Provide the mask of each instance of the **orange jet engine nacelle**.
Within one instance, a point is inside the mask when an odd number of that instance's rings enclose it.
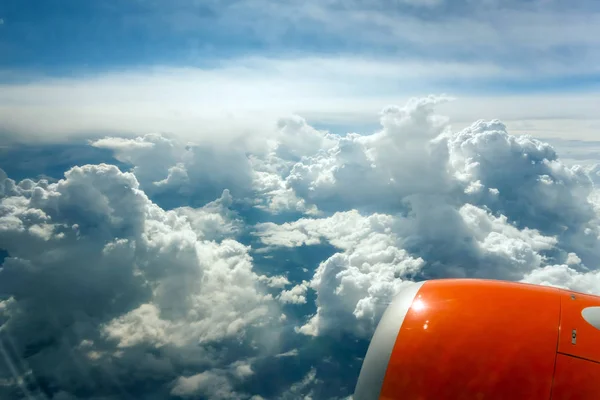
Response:
[[[550,400],[600,400],[600,297],[555,288],[503,281],[460,279],[445,279],[421,282],[407,287],[398,294],[385,312],[375,332],[364,360],[354,395],[353,400],[398,399],[417,400],[463,399],[484,400],[497,399]]]

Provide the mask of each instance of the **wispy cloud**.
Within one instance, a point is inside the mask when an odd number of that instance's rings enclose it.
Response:
[[[250,0],[211,5],[214,16],[207,19],[204,2],[201,10],[193,3],[186,2],[166,7],[164,2],[155,3],[156,10],[163,10],[162,22],[164,29],[193,32],[202,31],[198,18],[215,26],[217,38],[222,27],[230,27],[228,39],[241,39],[237,35],[250,36],[264,50],[273,49],[310,52],[332,51],[376,55],[394,54],[407,58],[419,58],[431,60],[468,60],[491,61],[502,65],[543,71],[560,67],[573,67],[574,61],[580,65],[598,58],[600,10],[592,1],[571,1],[567,7],[559,0],[522,2],[418,0],[381,1],[368,2],[359,0],[343,1],[305,1],[291,0],[280,2],[265,0]],[[597,67],[588,64],[587,71],[597,71]],[[182,17],[182,10],[186,10],[186,17]]]
[[[86,64],[91,68],[102,68],[112,65],[207,65],[220,58],[251,54],[274,55],[340,54],[373,57],[399,57],[404,60],[470,63],[475,66],[486,63],[505,68],[538,73],[598,74],[600,55],[600,7],[592,0],[479,1],[469,0],[352,0],[348,1],[290,0],[171,1],[159,0],[129,2],[125,5],[115,0],[99,3],[85,3],[68,0],[69,8],[77,12],[65,13],[64,1],[45,3],[46,14],[17,9],[8,9],[19,22],[10,27],[0,42],[9,48],[0,65],[54,68],[66,72]],[[13,45],[18,37],[22,45],[18,48]]]
[[[579,139],[591,136],[598,121],[596,108],[598,92],[541,94],[529,93],[498,96],[493,93],[484,94],[486,85],[501,81],[525,82],[530,78],[521,71],[483,63],[478,64],[451,62],[422,63],[392,59],[369,59],[362,57],[317,57],[293,58],[243,58],[225,62],[214,68],[145,68],[63,78],[34,78],[0,85],[0,129],[5,135],[11,133],[11,140],[55,140],[73,135],[116,134],[138,134],[157,131],[197,138],[229,139],[254,132],[264,136],[274,128],[277,119],[293,114],[299,114],[318,124],[343,126],[376,123],[379,110],[387,104],[400,102],[411,96],[446,90],[460,99],[441,107],[456,125],[467,124],[478,118],[501,118],[516,132],[531,132],[545,137],[575,134]],[[465,82],[473,88],[481,87],[470,92],[454,84],[456,80]]]

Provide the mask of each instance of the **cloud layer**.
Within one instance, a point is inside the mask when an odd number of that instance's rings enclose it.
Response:
[[[315,128],[299,117],[281,118],[271,138],[259,144],[241,141],[232,146],[200,140],[188,143],[155,133],[136,138],[110,137],[92,140],[89,145],[112,151],[124,170],[105,164],[73,166],[59,182],[26,179],[18,182],[0,175],[0,247],[6,254],[0,273],[0,394],[4,398],[172,398],[255,399],[286,398],[341,399],[351,394],[368,341],[383,311],[397,292],[412,281],[448,277],[496,278],[565,287],[600,294],[598,265],[600,261],[600,194],[596,187],[598,166],[564,165],[553,146],[528,136],[512,136],[500,120],[478,121],[457,132],[436,111],[447,99],[431,96],[382,109],[379,130],[369,135],[329,133]]]
[[[242,368],[238,357],[245,352],[248,357],[261,350],[260,338],[255,339],[251,330],[271,324],[276,308],[272,298],[261,287],[246,246],[230,238],[232,222],[227,215],[228,193],[205,208],[165,211],[152,203],[140,188],[136,176],[101,163],[72,168],[59,183],[3,180],[0,240],[8,255],[1,270],[2,314],[2,338],[4,346],[11,345],[5,363],[14,363],[17,375],[4,371],[5,391],[17,395],[18,374],[25,377],[30,392],[86,398],[140,393],[138,384],[158,399],[171,394],[182,396],[213,392],[224,398],[233,396],[229,379],[242,379],[251,374],[251,367]],[[231,349],[218,349],[211,346],[231,341]],[[223,369],[218,379],[209,379],[217,366]]]
[[[160,67],[127,67],[99,72],[54,77],[31,75],[3,80],[0,68],[0,145],[11,143],[67,142],[71,140],[108,135],[142,136],[149,132],[159,132],[178,136],[181,142],[200,140],[228,145],[242,141],[248,146],[272,137],[276,120],[288,114],[300,114],[313,124],[337,127],[336,133],[369,132],[378,127],[377,112],[385,104],[407,101],[409,96],[433,91],[454,93],[462,101],[440,105],[439,110],[452,118],[455,129],[460,129],[480,118],[499,118],[515,133],[531,132],[540,137],[556,137],[592,140],[600,123],[595,105],[599,98],[594,72],[581,71],[581,77],[573,77],[573,64],[570,59],[562,70],[534,71],[540,60],[524,69],[521,57],[518,67],[497,64],[486,59],[471,61],[411,58],[400,56],[342,55],[338,56],[282,54],[277,57],[270,55],[251,57],[240,56],[211,65],[185,67],[167,64]],[[600,65],[590,61],[586,66]],[[466,33],[471,38],[473,30]]]

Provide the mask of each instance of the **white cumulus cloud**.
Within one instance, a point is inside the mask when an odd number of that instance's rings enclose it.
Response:
[[[258,275],[254,273],[247,246],[227,237],[235,224],[223,209],[229,198],[228,193],[203,209],[181,209],[165,211],[151,202],[140,187],[134,174],[121,172],[116,167],[102,164],[74,167],[57,183],[22,181],[18,184],[5,177],[0,205],[0,247],[9,252],[0,271],[0,292],[8,298],[2,302],[3,335],[11,337],[15,358],[27,360],[27,368],[35,370],[37,380],[50,381],[65,393],[109,394],[146,379],[155,379],[156,396],[165,391],[171,381],[176,382],[173,394],[185,394],[187,389],[207,390],[225,398],[229,387],[224,377],[217,386],[213,379],[202,380],[202,373],[192,378],[176,375],[191,367],[210,377],[212,368],[220,363],[209,346],[227,340],[237,341],[249,351],[258,350],[257,343],[252,344],[249,329],[267,324],[279,315],[271,296],[261,292]],[[205,389],[204,381],[213,382]]]
[[[124,170],[105,164],[74,166],[59,181],[25,179],[17,182],[0,172],[0,248],[7,254],[0,269],[0,343],[13,368],[0,366],[0,395],[9,398],[40,395],[66,399],[102,397],[261,399],[280,398],[342,398],[350,395],[367,344],[385,308],[403,287],[419,280],[450,277],[495,278],[563,287],[600,294],[600,195],[596,164],[565,163],[552,145],[530,136],[514,136],[501,120],[477,120],[463,129],[456,129],[437,111],[448,98],[430,96],[409,101],[403,106],[387,106],[380,114],[380,128],[371,134],[336,134],[314,127],[299,116],[281,118],[269,138],[257,143],[242,140],[230,146],[201,139],[189,144],[173,136],[150,134],[138,137],[104,137],[89,144],[112,152]]]

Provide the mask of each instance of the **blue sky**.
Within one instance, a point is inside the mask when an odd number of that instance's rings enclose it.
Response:
[[[264,57],[355,56],[377,59],[438,61],[471,64],[484,63],[519,72],[534,80],[539,71],[558,76],[557,81],[545,80],[541,87],[568,89],[570,84],[578,89],[578,77],[588,84],[597,83],[598,73],[593,63],[598,57],[596,30],[599,7],[592,1],[459,1],[430,0],[360,1],[292,1],[273,2],[261,0],[219,1],[173,1],[151,0],[83,2],[73,0],[27,1],[8,0],[0,6],[0,14],[3,21],[0,39],[3,55],[0,66],[6,69],[28,69],[35,73],[69,75],[75,72],[98,72],[151,65],[174,66],[217,66],[219,60],[259,55]]]
[[[265,0],[215,1],[111,0],[102,2],[9,0],[0,4],[0,88],[0,130],[8,137],[25,141],[31,136],[49,141],[65,135],[118,133],[139,135],[152,129],[190,136],[199,122],[218,130],[225,124],[234,129],[262,130],[282,115],[299,114],[318,125],[347,131],[352,126],[377,126],[377,111],[387,103],[400,103],[412,96],[446,93],[463,101],[448,108],[447,114],[461,128],[477,118],[502,118],[514,132],[535,134],[547,128],[543,122],[560,114],[562,121],[554,124],[550,135],[592,140],[592,125],[599,123],[595,112],[572,105],[596,101],[600,76],[599,6],[593,1],[534,0],[530,1],[417,0],[371,1],[269,1]],[[151,122],[164,108],[164,101],[171,106],[170,114]],[[226,115],[237,117],[237,126]]]

